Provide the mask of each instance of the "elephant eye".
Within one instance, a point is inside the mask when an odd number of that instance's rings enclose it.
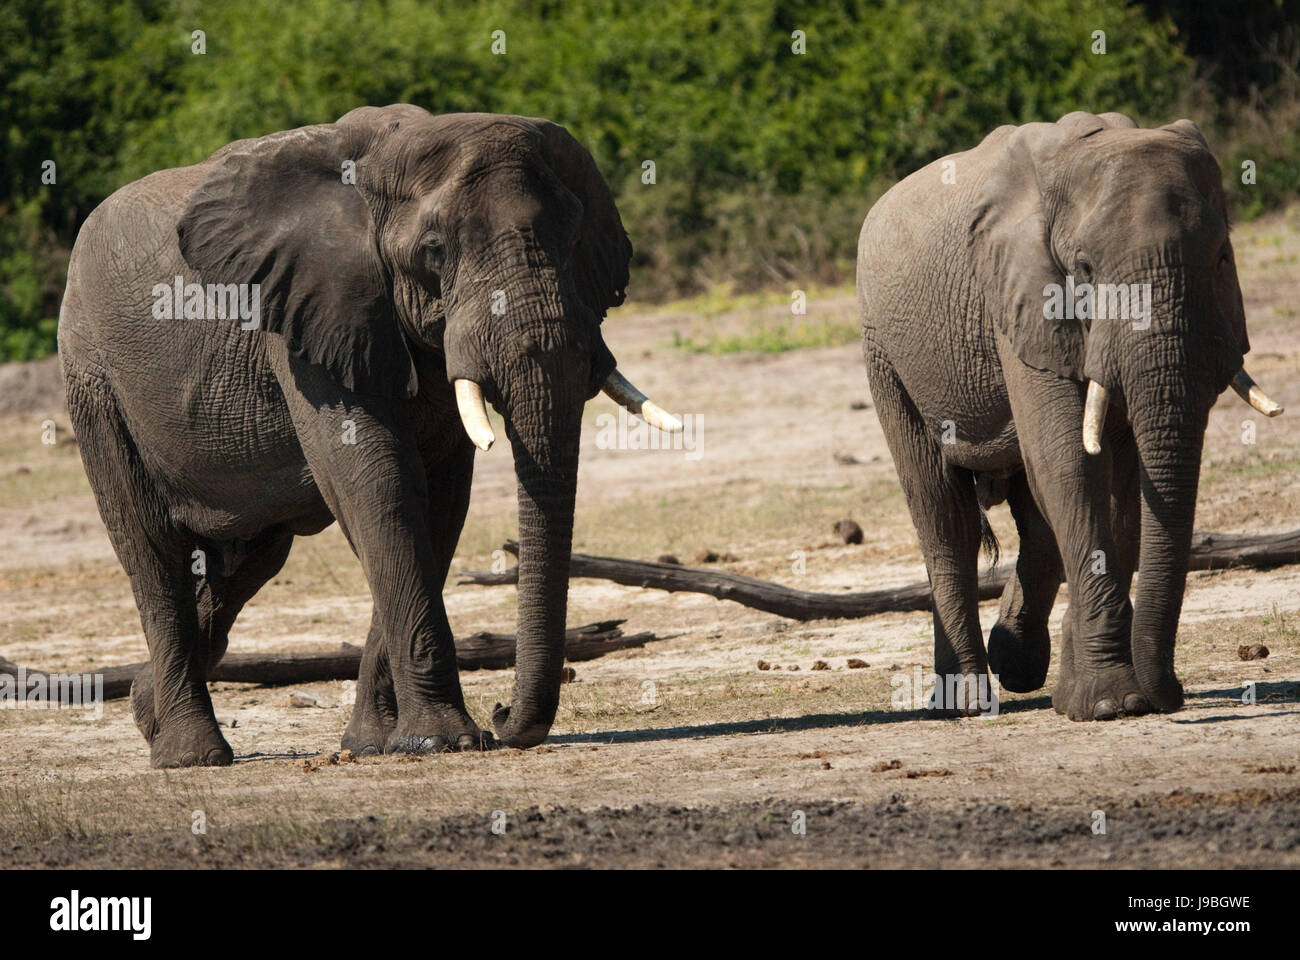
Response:
[[[434,237],[426,240],[424,244],[425,253],[428,258],[431,265],[435,270],[441,266],[445,255],[445,246],[441,239]]]
[[[1081,255],[1076,260],[1074,272],[1077,279],[1081,282],[1091,283],[1093,279],[1093,268],[1089,261]]]

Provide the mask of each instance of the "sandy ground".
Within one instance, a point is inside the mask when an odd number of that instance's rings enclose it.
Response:
[[[189,865],[1142,866],[1300,866],[1300,566],[1189,576],[1176,662],[1189,696],[1180,714],[1076,725],[1052,712],[1049,691],[1004,696],[999,716],[937,721],[892,702],[932,660],[929,613],[886,614],[857,621],[792,622],[715,599],[574,580],[570,624],[618,616],[665,639],[576,666],[550,740],[538,750],[324,763],[308,759],[336,748],[350,712],[346,683],[302,686],[322,707],[290,708],[287,689],[214,683],[213,698],[238,760],[231,770],[153,771],[124,700],[105,705],[102,716],[0,711],[0,846],[14,865]],[[673,346],[674,334],[697,341],[784,322],[788,296],[731,310],[623,307],[607,322],[607,339],[630,377],[671,409],[703,416],[697,458],[682,451],[600,449],[597,418],[616,409],[602,397],[588,406],[574,550],[651,559],[668,551],[688,563],[701,547],[734,555],[725,568],[811,590],[862,590],[923,580],[925,572],[854,343],[776,353],[694,354]],[[0,367],[0,656],[46,669],[93,668],[146,659],[137,613],[94,506],[60,400],[55,367]],[[1300,419],[1263,420],[1227,394],[1211,414],[1197,528],[1241,532],[1290,530],[1300,523]],[[286,569],[249,604],[232,634],[232,651],[309,650],[363,642],[371,609],[365,581],[335,528],[296,544]],[[1296,312],[1300,209],[1240,227],[1235,240],[1253,343],[1249,369],[1276,399],[1300,413],[1300,319]],[[513,629],[514,588],[456,586],[456,572],[490,567],[495,549],[515,532],[514,486],[508,450],[479,457],[472,508],[445,598],[456,631]],[[470,710],[483,723],[496,700],[508,701],[513,671],[463,673]],[[810,299],[809,317],[854,324],[852,292],[827,291]],[[864,526],[865,544],[846,547],[830,531],[845,516]],[[1004,506],[991,513],[1006,557],[1016,552],[1014,528]],[[1268,659],[1242,663],[1237,647],[1264,642]],[[993,600],[980,608],[986,629],[997,616]],[[1254,422],[1255,443],[1242,443],[1244,421]]]

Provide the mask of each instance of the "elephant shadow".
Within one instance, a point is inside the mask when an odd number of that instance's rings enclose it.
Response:
[[[1284,703],[1300,704],[1300,683],[1285,681],[1255,682],[1255,707]],[[1205,716],[1182,716],[1171,718],[1171,722],[1181,724],[1198,724],[1257,719],[1259,715],[1257,710],[1241,710],[1230,713],[1222,713]],[[1193,706],[1192,701],[1234,700],[1239,702],[1244,688],[1238,687],[1206,690],[1185,694],[1189,706]],[[1277,715],[1287,716],[1300,714],[1300,710],[1289,710]],[[1201,708],[1211,706],[1205,702]]]
[[[547,742],[551,744],[595,744],[640,743],[701,739],[742,734],[780,734],[841,727],[861,727],[929,719],[924,709],[906,710],[880,710],[772,718],[661,728],[609,731],[575,734],[552,735]],[[1043,696],[1004,702],[1000,705],[999,714],[1015,713],[1052,707],[1050,697]]]

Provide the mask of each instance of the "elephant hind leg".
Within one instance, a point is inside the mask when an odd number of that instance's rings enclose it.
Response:
[[[208,676],[227,651],[229,631],[242,608],[283,566],[293,541],[293,535],[279,528],[270,528],[248,543],[239,566],[227,577],[215,568],[197,580],[195,591],[199,649],[195,652],[204,665],[204,676]],[[130,697],[134,720],[147,741],[152,744],[158,728],[154,704],[152,666],[147,666],[133,681]]]
[[[979,620],[978,601],[978,561],[982,538],[981,511],[976,495],[974,474],[944,460],[940,439],[932,435],[890,366],[868,355],[868,370],[872,393],[926,561],[932,591],[936,685],[930,705],[939,715],[974,714],[990,704],[993,691],[987,685],[988,662]]]
[[[68,405],[84,466],[112,544],[129,578],[150,653],[153,724],[144,716],[143,728],[150,739],[152,764],[156,767],[230,764],[234,756],[217,726],[207,688],[190,556],[196,538],[172,522],[168,505],[149,476],[110,390],[100,381],[86,378],[69,365],[67,381]],[[147,715],[143,698],[137,708]]]
[[[1020,549],[1014,574],[1003,591],[999,616],[989,635],[988,652],[990,667],[1002,687],[1014,692],[1029,692],[1041,688],[1045,683],[1050,661],[1051,644],[1048,628],[1048,620],[1064,576],[1062,565],[1054,534],[1033,499],[1023,470],[1012,478],[1006,497],[1020,537]],[[1063,647],[1063,656],[1073,652]]]

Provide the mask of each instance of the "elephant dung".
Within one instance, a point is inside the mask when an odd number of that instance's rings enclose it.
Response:
[[[850,519],[844,519],[834,523],[833,532],[846,544],[862,544],[864,535],[861,526],[856,522]]]

